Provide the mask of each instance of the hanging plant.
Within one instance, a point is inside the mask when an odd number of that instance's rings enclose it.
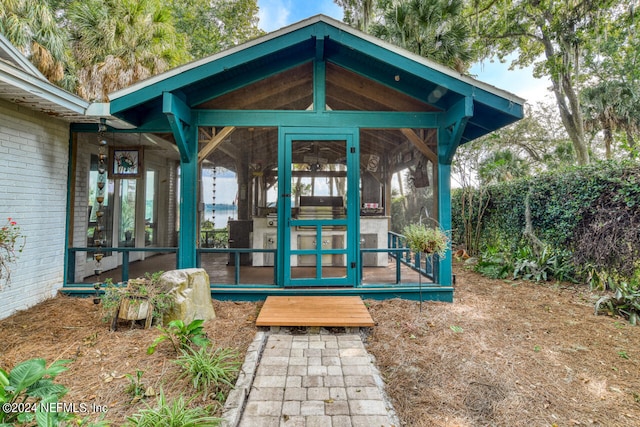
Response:
[[[0,228],[0,290],[3,282],[7,284],[9,283],[11,270],[10,269],[10,264],[16,261],[19,253],[23,250],[26,241],[26,237],[22,233],[20,228],[12,218],[8,218],[7,222],[4,226]]]
[[[421,252],[430,255],[437,254],[440,256],[444,256],[448,246],[449,238],[445,232],[438,227],[432,227],[422,224],[410,224],[404,228],[403,233],[406,239],[407,246],[414,252]]]

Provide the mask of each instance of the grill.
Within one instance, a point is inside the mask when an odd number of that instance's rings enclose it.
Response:
[[[346,218],[346,211],[344,205],[344,201],[342,197],[305,196],[300,197],[297,219],[302,220],[331,219],[342,219]],[[344,225],[339,225],[335,226],[324,226],[323,229],[342,230],[346,228]],[[316,227],[306,226],[297,226],[298,230],[312,230]]]

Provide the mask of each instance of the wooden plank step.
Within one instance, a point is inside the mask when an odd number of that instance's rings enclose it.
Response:
[[[328,327],[371,327],[375,324],[362,300],[359,296],[268,296],[256,321],[256,326]]]

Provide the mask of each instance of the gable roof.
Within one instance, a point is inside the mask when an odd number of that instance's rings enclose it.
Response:
[[[462,144],[522,118],[524,100],[520,97],[457,72],[442,65],[359,31],[324,15],[317,15],[228,50],[181,66],[110,94],[110,113],[136,127],[153,122],[163,128],[166,119],[162,117],[162,102],[163,92],[179,93],[186,105],[194,109],[215,98],[318,58],[388,87],[431,106],[432,111],[447,111],[467,96],[473,99],[473,117],[468,121],[461,139]]]

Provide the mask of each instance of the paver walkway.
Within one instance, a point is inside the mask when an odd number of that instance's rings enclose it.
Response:
[[[380,378],[370,356],[366,351],[359,335],[355,334],[335,335],[331,334],[290,335],[279,333],[269,335],[257,365],[257,371],[249,390],[249,395],[243,410],[235,417],[240,427],[316,426],[344,427],[398,426],[399,422],[392,407],[385,397]]]

